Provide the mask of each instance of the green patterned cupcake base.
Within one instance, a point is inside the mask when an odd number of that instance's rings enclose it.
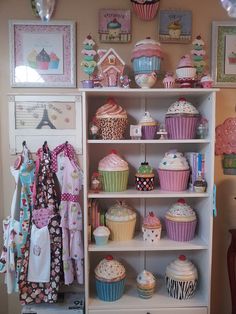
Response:
[[[127,189],[128,179],[129,172],[128,170],[122,171],[103,171],[99,170],[99,174],[100,173],[102,177],[102,181],[103,189],[105,192],[119,192],[123,191]]]

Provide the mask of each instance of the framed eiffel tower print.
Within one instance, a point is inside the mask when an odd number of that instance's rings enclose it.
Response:
[[[39,147],[46,141],[51,149],[60,144],[67,141],[73,146],[78,154],[82,154],[82,111],[81,96],[80,93],[73,95],[60,94],[54,95],[41,95],[37,94],[23,95],[9,95],[8,103],[9,105],[9,126],[10,148],[11,155],[22,152],[22,144],[25,140],[29,148],[32,153],[36,152]]]

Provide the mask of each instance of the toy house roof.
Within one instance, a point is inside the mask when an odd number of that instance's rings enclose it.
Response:
[[[103,72],[105,73],[109,71],[109,70],[113,68],[114,69],[119,73],[121,73],[120,69],[117,67],[113,65],[110,65],[110,66],[106,68]]]
[[[99,61],[98,60],[97,66],[100,66],[104,61],[111,53],[115,55],[117,59],[119,59],[120,62],[124,65],[125,65],[125,63],[121,58],[116,52],[113,48],[110,48],[103,56]]]

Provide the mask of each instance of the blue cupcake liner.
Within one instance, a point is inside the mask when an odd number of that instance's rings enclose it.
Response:
[[[124,292],[125,282],[125,278],[121,280],[116,282],[104,282],[97,279],[96,280],[96,290],[98,298],[104,301],[106,301],[110,302],[115,301],[121,298]]]

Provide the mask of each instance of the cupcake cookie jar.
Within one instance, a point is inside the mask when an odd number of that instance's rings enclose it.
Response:
[[[193,209],[186,203],[184,199],[179,199],[176,203],[172,205],[165,215],[165,221],[167,234],[169,239],[176,241],[190,241],[194,238],[197,221],[196,215]]]
[[[173,139],[192,139],[196,137],[197,126],[200,116],[198,110],[189,102],[184,98],[180,98],[169,107],[165,117],[165,123],[168,134],[168,138]]]
[[[161,237],[161,233],[162,227],[160,221],[155,215],[153,212],[150,212],[144,219],[142,227],[143,237],[143,239],[146,243],[151,244],[157,244]]]
[[[154,139],[157,131],[158,129],[158,123],[154,119],[147,110],[144,115],[139,122],[139,125],[141,125],[142,139]]]
[[[197,270],[193,263],[187,259],[185,255],[180,255],[178,259],[169,264],[166,269],[165,280],[167,289],[169,296],[170,296],[179,300],[190,299],[194,294],[197,286],[198,280],[198,275]]]
[[[190,168],[188,163],[186,159],[181,152],[175,152],[169,151],[171,152],[167,152],[159,165],[158,172],[158,174],[160,182],[160,186],[162,190],[171,191],[183,191],[187,189],[190,172]]]
[[[137,190],[142,191],[150,191],[154,189],[154,175],[152,167],[150,166],[148,162],[142,162],[135,176],[135,185]]]
[[[149,38],[140,41],[136,43],[135,47],[132,52],[131,56],[131,60],[134,72],[135,75],[144,74],[149,74],[153,72],[158,73],[160,70],[161,58],[162,54],[161,52],[160,43],[156,41]]]
[[[133,237],[135,229],[136,219],[136,214],[132,207],[131,207],[126,203],[123,201],[119,202],[118,202],[109,208],[105,215],[106,219],[106,226],[110,229],[111,233],[110,238],[111,236],[111,240],[118,241],[124,241],[131,240]]]
[[[112,302],[117,300],[121,298],[124,292],[126,275],[125,267],[118,261],[113,259],[112,255],[108,255],[107,257],[101,260],[95,269],[95,276],[96,290],[98,298],[104,301]]]
[[[140,298],[147,299],[151,298],[153,295],[155,290],[156,284],[156,280],[153,274],[150,272],[146,270],[144,270],[140,273],[139,273],[136,279],[137,287],[138,294]]]

